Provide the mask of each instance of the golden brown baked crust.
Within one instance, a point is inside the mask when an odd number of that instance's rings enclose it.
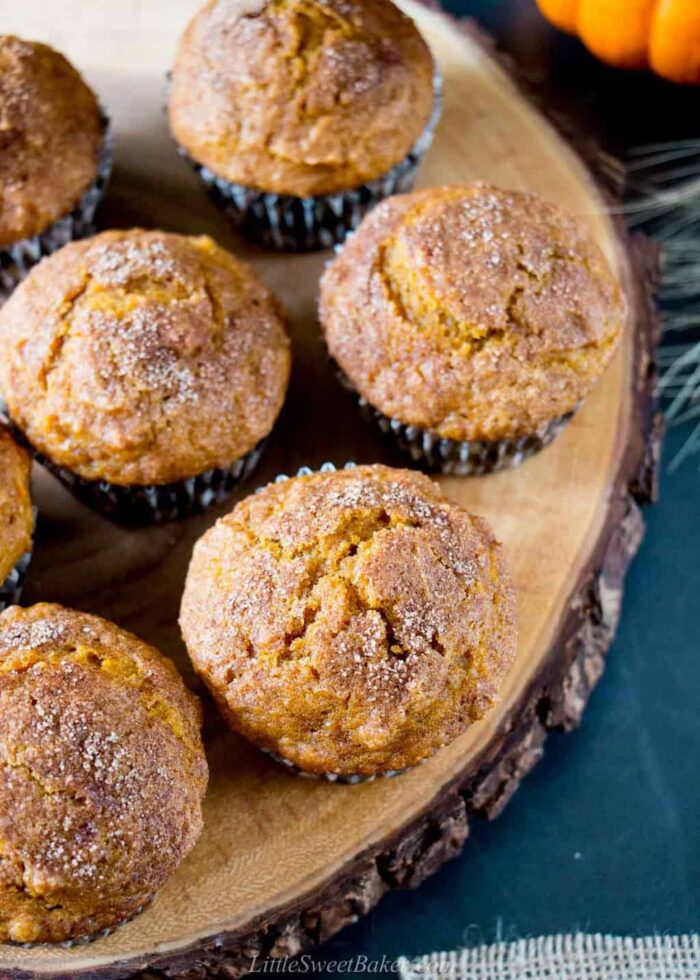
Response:
[[[283,403],[290,370],[290,345],[274,300],[250,270],[206,237],[193,238],[153,231],[109,231],[91,239],[70,244],[35,268],[0,311],[0,386],[12,418],[36,449],[58,464],[88,479],[103,479],[118,485],[164,484],[230,465],[269,434]]]
[[[44,603],[25,610],[14,606],[0,616],[0,941],[57,942],[89,935],[122,922],[152,898],[195,844],[202,827],[201,805],[207,782],[207,767],[200,735],[201,719],[198,701],[185,687],[172,663],[134,636],[101,619]]]
[[[432,55],[413,22],[388,0],[209,0],[192,20],[181,39],[173,70],[168,113],[173,136],[192,158],[227,180],[272,192],[305,197],[352,188],[384,174],[407,155],[429,122],[434,98]]]
[[[104,128],[97,99],[80,75],[61,54],[43,44],[22,40],[14,36],[0,35],[0,248],[43,231],[59,218],[70,212],[95,178],[104,139]]]
[[[450,186],[393,198],[377,207],[322,277],[320,314],[330,352],[357,390],[385,415],[456,440],[496,440],[537,433],[547,422],[573,410],[599,378],[612,355],[626,319],[626,302],[600,250],[579,221],[531,194],[501,191],[484,183]]]
[[[0,586],[4,583],[18,561],[31,547],[33,527],[33,515],[30,491],[30,472],[31,466],[28,454],[16,444],[5,427],[0,422]]]
[[[365,466],[335,473],[320,473],[275,484],[241,502],[197,543],[188,574],[181,612],[181,625],[190,656],[230,724],[254,742],[281,755],[309,773],[371,774],[409,767],[430,756],[488,710],[515,655],[514,598],[499,547],[486,523],[447,499],[427,476],[381,466]]]

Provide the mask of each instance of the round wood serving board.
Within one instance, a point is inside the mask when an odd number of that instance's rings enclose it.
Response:
[[[445,81],[444,115],[419,181],[422,186],[482,177],[506,187],[532,190],[583,215],[628,289],[633,313],[619,353],[585,407],[553,446],[518,469],[484,478],[442,480],[446,492],[492,523],[505,546],[519,592],[520,651],[499,706],[435,759],[402,777],[354,787],[320,784],[294,777],[229,733],[209,708],[206,734],[212,779],[205,806],[205,831],[195,850],[145,913],[107,938],[73,949],[0,947],[0,976],[122,978],[153,968],[177,977],[231,976],[246,969],[254,955],[291,955],[367,911],[390,886],[416,884],[462,847],[471,813],[496,814],[538,756],[548,728],[574,726],[599,675],[617,615],[624,572],[640,541],[642,525],[637,504],[650,497],[658,443],[653,400],[655,325],[650,289],[655,273],[655,254],[643,240],[630,240],[605,210],[610,198],[601,181],[525,97],[477,35],[417,0],[402,0],[435,50]],[[0,1],[2,30],[49,42],[65,52],[91,81],[113,118],[118,165],[102,218],[102,226],[157,226],[189,233],[207,233],[249,259],[287,306],[296,362],[289,399],[266,456],[246,492],[280,474],[325,461],[398,462],[359,415],[328,367],[315,316],[318,277],[328,256],[271,255],[251,248],[233,235],[171,143],[164,114],[165,78],[178,36],[198,0],[94,0]],[[108,617],[160,647],[195,684],[178,631],[177,616],[184,576],[194,541],[225,509],[185,523],[137,533],[116,528],[81,507],[44,472],[36,472],[36,499],[41,516],[25,601],[51,600]]]

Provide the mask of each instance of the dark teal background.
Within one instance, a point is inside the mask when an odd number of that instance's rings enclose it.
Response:
[[[700,782],[698,770],[698,697],[700,682],[700,457],[670,475],[666,467],[689,432],[675,429],[666,440],[660,502],[645,512],[648,528],[644,544],[628,576],[622,618],[605,673],[588,706],[581,729],[572,735],[551,735],[544,757],[497,822],[476,824],[462,854],[414,892],[388,894],[373,913],[312,954],[315,961],[344,960],[359,953],[374,958],[413,955],[460,946],[578,929],[627,934],[688,931],[698,929],[698,881],[700,877]],[[593,128],[607,147],[619,152],[636,143],[700,135],[700,98],[697,90],[680,89],[644,75],[619,73],[595,62],[575,40],[563,37],[545,24],[530,0],[471,3],[454,1],[444,4],[453,12],[475,16],[559,102]]]

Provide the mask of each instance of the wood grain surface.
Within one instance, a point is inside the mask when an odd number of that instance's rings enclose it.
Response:
[[[445,79],[445,113],[420,178],[421,187],[482,177],[506,187],[531,190],[582,215],[618,272],[632,300],[633,313],[618,355],[584,408],[553,446],[517,470],[482,478],[441,480],[447,493],[492,522],[506,549],[519,593],[520,650],[499,706],[433,760],[402,777],[356,787],[325,785],[293,777],[225,730],[211,709],[206,728],[212,777],[205,810],[206,829],[198,846],[148,910],[107,938],[74,949],[0,947],[0,977],[133,976],[231,976],[245,971],[253,956],[297,952],[367,911],[390,886],[416,884],[463,845],[470,812],[497,813],[540,752],[548,727],[573,727],[598,676],[617,619],[624,571],[642,536],[638,504],[651,496],[659,430],[654,425],[654,254],[642,240],[630,241],[608,209],[610,190],[526,97],[480,39],[419,0],[401,0],[432,44]],[[294,374],[288,402],[262,465],[245,490],[306,464],[397,461],[356,413],[351,397],[340,389],[327,363],[315,315],[318,277],[328,256],[267,255],[235,238],[170,142],[164,114],[165,79],[179,31],[197,6],[196,0],[151,2],[0,0],[2,30],[49,42],[64,51],[87,76],[112,116],[117,144],[117,169],[102,217],[103,226],[156,226],[189,233],[208,233],[250,261],[285,303],[294,345]],[[193,541],[227,508],[187,523],[138,532],[117,529],[81,507],[45,473],[36,472],[35,487],[41,519],[25,601],[52,600],[105,616],[159,646],[195,684],[175,620]]]

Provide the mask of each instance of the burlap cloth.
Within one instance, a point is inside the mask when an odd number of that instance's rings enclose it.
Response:
[[[405,980],[523,980],[700,980],[700,936],[694,935],[637,938],[590,935],[580,934],[543,937],[426,956],[412,961],[402,958],[399,962],[400,976]]]

